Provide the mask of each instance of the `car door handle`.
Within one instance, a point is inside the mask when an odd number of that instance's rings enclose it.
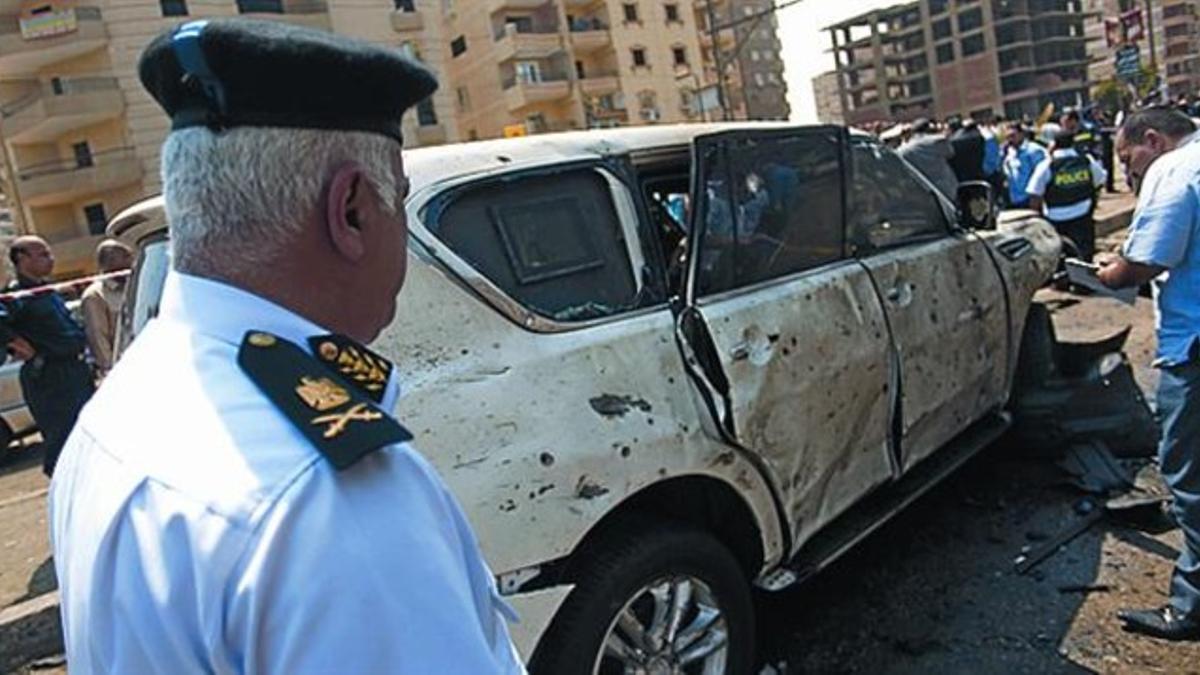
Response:
[[[887,300],[892,302],[896,302],[900,300],[902,293],[901,289],[898,287],[892,287],[887,291],[886,296]]]
[[[745,360],[749,357],[750,351],[750,345],[744,342],[732,347],[730,351],[730,357],[732,361],[740,361]]]

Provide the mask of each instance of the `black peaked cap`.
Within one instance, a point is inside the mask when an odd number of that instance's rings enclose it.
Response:
[[[299,128],[372,132],[401,140],[401,114],[437,90],[437,81],[428,69],[397,51],[326,32],[273,21],[234,18],[191,21],[156,37],[143,52],[139,64],[139,76],[144,86],[172,119],[172,130],[202,125],[217,131],[240,126]]]

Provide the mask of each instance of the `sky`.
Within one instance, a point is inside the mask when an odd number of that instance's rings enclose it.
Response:
[[[869,10],[897,4],[903,0],[805,0],[778,12],[779,35],[782,45],[786,80],[793,121],[814,124],[817,120],[811,78],[834,68],[833,55],[827,52],[831,45],[829,34],[821,29],[825,27]]]

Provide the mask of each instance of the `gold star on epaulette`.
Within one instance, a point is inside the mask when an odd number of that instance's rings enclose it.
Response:
[[[310,338],[310,343],[314,352],[321,361],[331,366],[348,381],[359,387],[376,403],[382,402],[383,395],[393,366],[389,361],[350,339],[337,334]]]
[[[383,414],[369,398],[368,391],[349,384],[329,366],[314,358],[295,344],[264,332],[251,332],[246,335],[238,354],[238,363],[260,390],[337,469],[345,469],[367,454],[384,446],[411,440],[412,435],[393,418]]]

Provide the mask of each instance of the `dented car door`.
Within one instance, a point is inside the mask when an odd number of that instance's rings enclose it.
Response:
[[[693,211],[689,237],[690,258],[679,335],[697,383],[726,442],[761,458],[781,494],[782,506],[797,545],[893,474],[896,468],[889,450],[890,346],[883,308],[863,267],[844,254],[844,130],[827,127],[716,134],[699,138],[694,145]]]
[[[883,300],[900,364],[899,440],[905,470],[931,454],[1002,401],[1004,396],[1008,333],[1004,286],[994,262],[980,237],[953,227],[945,204],[895,153],[872,139],[857,136],[850,141],[851,191],[848,231],[851,247],[868,270]]]

